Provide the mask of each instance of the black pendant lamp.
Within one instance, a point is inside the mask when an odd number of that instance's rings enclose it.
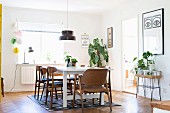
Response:
[[[68,29],[68,0],[67,1],[67,30],[63,30],[62,33],[62,37],[61,35],[59,39],[62,40],[76,40],[76,38],[77,37],[73,36],[73,31],[69,30]]]

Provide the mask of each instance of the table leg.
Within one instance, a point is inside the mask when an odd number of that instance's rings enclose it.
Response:
[[[160,79],[158,79],[158,86],[159,90],[160,102],[161,100],[161,88],[160,83]]]
[[[150,85],[151,91],[151,102],[153,100],[153,96],[154,86],[154,79],[151,79],[151,87]]]
[[[104,93],[101,93],[101,105],[104,105]]]
[[[65,72],[63,72],[63,107],[67,107],[67,73]]]
[[[136,92],[136,98],[137,98],[139,87],[139,77],[137,77],[137,81]]]

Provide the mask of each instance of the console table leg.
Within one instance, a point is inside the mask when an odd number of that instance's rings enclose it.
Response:
[[[144,81],[143,83],[144,95],[146,98],[146,81],[144,77],[143,80],[144,78],[143,82]]]
[[[160,79],[158,79],[158,86],[159,90],[160,102],[161,100],[161,90],[160,83]]]
[[[136,92],[136,99],[137,97],[137,96],[139,88],[139,77],[137,77],[137,81]]]
[[[151,93],[151,102],[153,100],[153,96],[154,86],[154,82],[152,78],[151,80],[151,87],[150,85]]]

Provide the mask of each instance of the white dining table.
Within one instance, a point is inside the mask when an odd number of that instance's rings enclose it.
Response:
[[[73,74],[83,74],[86,70],[92,68],[90,67],[70,67],[60,66],[56,66],[57,70],[57,73],[62,73],[63,75],[63,107],[67,107],[67,100],[73,100],[73,95],[67,95],[67,76]],[[99,98],[99,94],[90,94],[88,95],[83,95],[83,98]],[[102,94],[101,99],[101,105],[104,105],[104,94]],[[76,99],[80,99],[80,98],[77,94],[75,97]],[[97,67],[96,68],[97,70]]]

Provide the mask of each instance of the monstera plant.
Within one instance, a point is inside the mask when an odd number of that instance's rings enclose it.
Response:
[[[90,66],[96,66],[98,67],[103,66],[103,62],[106,62],[107,63],[109,59],[108,53],[105,43],[104,45],[102,39],[100,42],[98,38],[97,38],[93,40],[93,43],[90,43],[88,49],[88,53],[90,57],[89,64],[90,62]]]

